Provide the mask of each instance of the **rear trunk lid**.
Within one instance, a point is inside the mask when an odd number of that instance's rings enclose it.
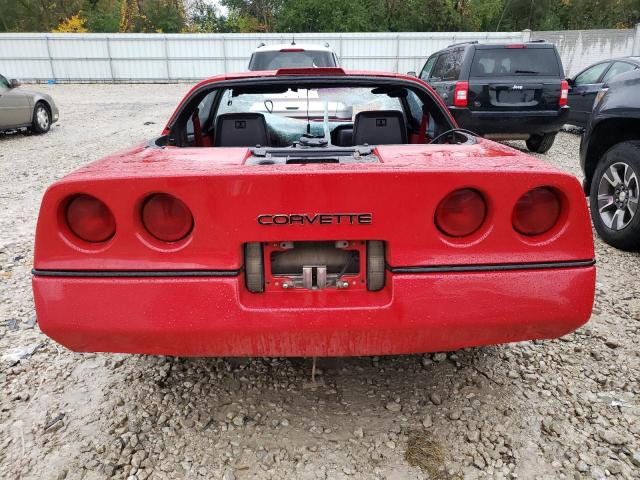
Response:
[[[378,162],[249,164],[250,151],[245,148],[140,148],[90,164],[50,186],[45,195],[40,212],[35,245],[35,269],[48,270],[210,270],[236,271],[242,267],[244,244],[254,242],[292,242],[381,241],[386,243],[386,262],[392,267],[546,262],[593,259],[591,228],[581,186],[574,176],[556,170],[548,164],[503,145],[480,139],[475,145],[405,145],[376,147],[373,152]],[[560,191],[566,200],[563,221],[568,226],[542,242],[521,237],[512,226],[512,210],[522,193],[539,186],[549,186]],[[466,239],[445,237],[434,222],[436,208],[449,193],[460,188],[472,188],[481,192],[490,208],[483,230]],[[103,245],[81,243],[71,236],[61,215],[69,198],[80,193],[88,194],[104,201],[116,220],[116,234]],[[193,214],[194,226],[189,238],[170,244],[150,237],[141,220],[141,207],[153,193],[167,193],[181,200]]]

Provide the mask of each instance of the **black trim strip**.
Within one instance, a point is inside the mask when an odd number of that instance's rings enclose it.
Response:
[[[118,270],[92,271],[68,270],[46,270],[32,269],[33,276],[62,277],[123,277],[140,278],[163,277],[233,277],[237,276],[241,273],[242,269],[234,270],[196,270],[156,271],[140,271]]]
[[[508,271],[587,267],[595,265],[596,260],[579,260],[577,261],[507,264],[477,265],[462,265],[416,266],[394,267],[387,265],[386,268],[392,273],[431,273],[466,272]],[[62,277],[99,277],[104,278],[115,277],[147,278],[160,277],[232,277],[240,275],[243,269],[231,270],[208,270],[142,271],[120,270],[91,271],[71,270],[47,270],[33,269],[31,273],[35,276]]]
[[[401,267],[394,267],[387,265],[387,269],[393,273],[434,273],[457,272],[476,272],[499,271],[534,270],[546,269],[569,268],[586,267],[595,265],[596,261],[592,260],[583,260],[560,262],[523,263],[513,264],[472,265],[413,266]]]

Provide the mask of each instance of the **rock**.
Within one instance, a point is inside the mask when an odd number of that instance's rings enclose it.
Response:
[[[443,352],[438,352],[440,353],[435,353],[433,356],[433,360],[437,362],[441,362],[447,359],[447,354]]]
[[[285,418],[281,420],[280,425],[284,427],[288,427],[290,425],[289,420]]]
[[[429,397],[431,401],[434,405],[441,405],[442,403],[442,399],[438,393],[434,392],[432,392],[429,396]]]
[[[599,467],[595,466],[593,467],[592,467],[590,471],[590,475],[593,480],[606,480],[606,476],[605,472]]]
[[[232,420],[233,425],[240,427],[244,425],[245,418],[244,415],[237,415],[233,417]]]
[[[453,411],[449,413],[449,418],[452,420],[457,420],[461,418],[461,413],[463,413],[459,410],[453,410]]]
[[[579,460],[576,466],[576,467],[579,472],[586,473],[589,469],[589,467],[583,460]]]
[[[475,455],[473,458],[473,465],[477,467],[478,469],[483,470],[485,469],[486,465],[486,463],[483,457],[479,455]]]
[[[142,462],[146,457],[147,455],[146,451],[142,450],[138,450],[132,455],[131,460],[131,465],[137,468],[139,468]]]
[[[599,433],[600,438],[606,442],[612,445],[623,445],[627,442],[624,436],[610,429],[606,430],[601,430]]]
[[[472,443],[476,443],[478,442],[480,437],[480,433],[479,430],[472,430],[467,432],[466,436],[468,441]]]
[[[640,451],[635,451],[637,452],[632,453],[630,457],[632,464],[638,467],[640,467]]]
[[[387,403],[385,407],[386,409],[392,412],[400,412],[402,409],[402,405],[394,401],[391,401]]]
[[[432,419],[430,415],[427,415],[423,418],[422,423],[423,427],[427,429],[432,427],[433,424]]]
[[[234,471],[230,469],[227,469],[223,475],[222,480],[236,480],[236,477]]]
[[[362,427],[358,427],[353,432],[355,437],[358,438],[362,439],[364,436],[364,432]]]
[[[6,351],[2,356],[2,360],[10,366],[16,365],[18,362],[31,356],[41,347],[45,344],[37,342],[26,346],[19,347],[15,347]]]

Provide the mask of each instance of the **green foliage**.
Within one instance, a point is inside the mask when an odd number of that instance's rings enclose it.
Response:
[[[221,14],[212,0],[0,0],[0,31],[51,31],[61,25],[73,29],[80,25],[92,32],[279,32],[472,31],[518,31],[523,29],[546,30],[604,28],[631,28],[640,21],[640,0],[218,0],[228,12],[228,16]],[[74,25],[64,24],[74,18]]]
[[[85,27],[92,32],[118,32],[120,24],[120,0],[85,0],[82,9],[82,13],[86,21]]]
[[[152,31],[167,33],[177,33],[183,31],[186,25],[185,11],[183,2],[180,0],[144,0],[142,3],[142,11],[145,18],[145,31]]]
[[[232,30],[228,20],[220,14],[217,8],[212,4],[204,0],[195,0],[191,5],[188,14],[188,18],[189,30],[193,32],[202,33],[228,32]]]
[[[363,1],[325,0],[321,2],[315,0],[284,0],[278,13],[274,31],[284,32],[356,32],[369,30],[371,27],[367,24],[371,17]]]
[[[269,32],[274,31],[274,19],[276,15],[280,10],[285,0],[221,0],[221,4],[229,10],[230,16],[230,21],[238,23],[239,31]]]
[[[82,0],[59,0],[55,1],[29,0],[0,0],[0,31],[47,32],[51,31],[66,19],[75,15],[80,11],[82,4]]]

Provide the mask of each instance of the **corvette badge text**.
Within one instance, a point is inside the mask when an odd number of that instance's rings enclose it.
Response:
[[[262,214],[257,217],[257,222],[261,225],[336,225],[340,224],[353,225],[367,225],[372,224],[372,213],[319,213],[317,214]]]

